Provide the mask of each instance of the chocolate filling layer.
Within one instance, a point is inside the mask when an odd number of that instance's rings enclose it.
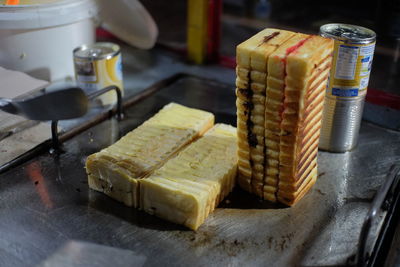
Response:
[[[263,42],[264,43],[266,43],[267,42],[273,38],[280,34],[280,32],[273,32],[272,34],[265,36],[264,35]]]
[[[249,88],[244,89],[240,88],[238,88],[239,93],[245,97],[246,97],[247,100],[251,100],[251,98],[253,95],[253,91]]]

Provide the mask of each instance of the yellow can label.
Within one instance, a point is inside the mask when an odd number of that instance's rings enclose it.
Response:
[[[327,90],[327,96],[344,97],[353,97],[362,96],[366,94],[372,63],[375,45],[375,42],[367,44],[348,44],[338,40],[335,40],[333,60]]]
[[[122,68],[121,55],[117,53],[117,55],[109,59],[95,60],[75,58],[75,66],[76,78],[79,86],[87,92],[89,93],[96,90],[100,90],[111,85],[117,85],[123,94],[122,72]],[[99,97],[101,99],[102,103],[106,105],[115,103],[117,99],[115,91],[111,91]]]

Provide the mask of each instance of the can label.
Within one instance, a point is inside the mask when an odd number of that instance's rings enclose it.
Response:
[[[78,82],[81,87],[87,91],[87,92],[92,91],[97,88],[93,88],[90,90],[84,85],[87,83],[91,83],[95,85],[96,85],[97,79],[94,63],[95,62],[87,61],[89,60],[76,59],[75,61],[75,65],[76,77]]]
[[[333,23],[320,26],[320,32],[322,36],[330,38],[334,40],[334,47],[332,64],[327,87],[322,119],[319,147],[321,149],[334,152],[344,152],[353,149],[357,143],[362,116],[363,107],[365,99],[372,63],[375,46],[376,34],[369,29],[355,25],[336,23]]]
[[[119,53],[110,58],[99,59],[87,58],[83,58],[75,57],[74,60],[76,79],[79,86],[88,93],[98,90],[100,90],[106,87],[113,85],[117,86],[123,94],[122,69],[121,54]],[[117,99],[115,92],[111,91],[99,97],[103,104],[107,105],[115,103]]]
[[[333,61],[326,93],[329,96],[343,98],[363,96],[366,94],[372,63],[375,45],[375,42],[367,44],[350,44],[339,40],[335,40]]]

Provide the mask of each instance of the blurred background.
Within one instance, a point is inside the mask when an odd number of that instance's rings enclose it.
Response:
[[[369,0],[365,1],[347,0],[325,1],[305,0],[301,1],[287,0],[177,0],[173,1],[147,0],[0,0],[0,66],[12,70],[21,71],[38,79],[52,82],[62,79],[74,79],[72,50],[83,44],[91,44],[97,41],[115,42],[121,46],[125,94],[126,98],[142,91],[156,82],[178,73],[183,73],[205,77],[219,81],[234,87],[235,77],[235,50],[237,45],[261,30],[270,27],[318,35],[320,26],[330,23],[344,23],[358,25],[374,30],[377,34],[376,46],[363,116],[367,120],[400,131],[400,0]],[[3,96],[7,89],[2,88]]]
[[[268,27],[273,27],[308,33],[317,34],[321,25],[334,22],[360,25],[374,30],[377,34],[377,44],[369,87],[400,95],[399,55],[400,45],[400,0],[376,0],[362,1],[348,0],[324,1],[306,0],[301,1],[287,0],[222,0],[222,10],[220,18],[221,23],[220,27],[221,33],[220,38],[219,55],[223,57],[235,57],[235,46],[262,29]],[[175,0],[173,5],[168,1],[142,0],[143,5],[150,11],[159,28],[158,44],[174,49],[185,50],[187,35],[187,17],[189,13],[198,11],[188,9],[188,0]]]

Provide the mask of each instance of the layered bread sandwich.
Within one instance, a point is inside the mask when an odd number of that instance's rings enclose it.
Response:
[[[292,205],[302,198],[315,182],[317,177],[317,153],[324,95],[331,62],[331,55],[333,48],[333,41],[319,36],[309,35],[274,29],[266,29],[237,46],[237,66],[236,95],[238,139],[238,161],[239,167],[238,183],[244,189],[264,199]]]
[[[218,124],[213,127],[214,121],[214,114],[172,103],[160,110],[157,114],[123,137],[116,143],[88,157],[86,163],[86,168],[90,188],[101,192],[129,206],[138,207],[149,213],[178,224],[182,224],[193,230],[197,229],[234,186],[237,172],[237,141],[236,128],[223,124]]]
[[[138,184],[140,180],[149,175],[156,169],[162,166],[167,160],[173,156],[184,147],[203,134],[214,125],[214,115],[208,112],[196,109],[189,108],[175,103],[170,103],[163,108],[151,118],[135,129],[127,134],[114,144],[88,157],[86,163],[86,170],[88,177],[89,188],[102,192],[118,201],[122,202],[128,206],[139,207],[139,188]]]
[[[207,217],[232,189],[235,183],[237,171],[237,160],[236,129],[231,126],[223,124],[217,124],[202,137],[188,146],[149,177],[141,181],[140,186],[140,198],[141,208],[145,211],[149,213],[176,223],[184,225],[191,229],[196,230],[204,221]]]

